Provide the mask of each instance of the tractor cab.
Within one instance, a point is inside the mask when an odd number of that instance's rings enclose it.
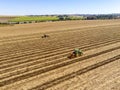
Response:
[[[77,57],[83,55],[82,49],[81,51],[79,48],[75,48],[72,53],[68,56],[69,59]]]

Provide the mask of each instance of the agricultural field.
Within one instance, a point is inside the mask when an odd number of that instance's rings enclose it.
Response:
[[[0,23],[7,23],[8,21],[13,19],[17,17],[15,16],[0,16]]]
[[[9,26],[9,24],[0,24],[0,27]]]
[[[86,21],[72,21],[50,22],[46,22],[35,24],[28,24],[16,25],[12,27],[0,27],[0,90],[120,90],[120,20],[98,20],[90,21],[84,20]],[[71,53],[72,53],[74,48],[79,48],[83,51],[83,55],[75,58],[69,59],[66,57]],[[40,38],[44,33],[50,36],[46,38]]]
[[[56,16],[21,16],[19,17],[14,18],[8,21],[11,22],[26,22],[29,21],[27,22],[32,21],[36,21],[40,22],[45,21],[58,21],[60,19]]]

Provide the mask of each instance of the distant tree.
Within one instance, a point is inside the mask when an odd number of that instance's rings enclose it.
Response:
[[[58,16],[59,20],[64,20],[64,16],[60,15]]]
[[[87,16],[87,20],[96,20],[98,18],[95,16]]]

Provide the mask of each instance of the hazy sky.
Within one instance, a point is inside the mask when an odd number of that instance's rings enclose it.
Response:
[[[101,14],[116,13],[120,13],[120,0],[0,0],[0,15],[33,15],[50,14]]]

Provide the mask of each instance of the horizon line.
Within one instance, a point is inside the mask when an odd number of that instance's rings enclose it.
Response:
[[[8,14],[4,15],[0,15],[1,16],[27,16],[34,15],[32,16],[39,15],[37,16],[41,15],[39,16],[44,15],[42,16],[47,15],[105,15],[116,14],[120,14],[120,13],[103,13],[99,14],[93,13],[94,14],[89,13],[87,14],[32,14],[20,15],[6,15]]]

